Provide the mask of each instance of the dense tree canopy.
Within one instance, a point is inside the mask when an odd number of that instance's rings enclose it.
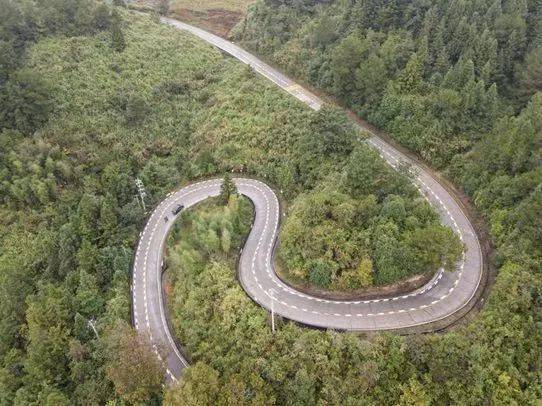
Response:
[[[541,7],[539,2],[518,0],[496,1],[492,0],[384,2],[369,0],[313,2],[301,7],[296,4],[279,6],[272,2],[259,2],[252,8],[246,21],[238,27],[237,35],[245,44],[278,61],[294,74],[329,92],[370,121],[388,130],[399,140],[436,165],[443,167],[449,164],[454,155],[465,152],[480,138],[480,133],[487,132],[508,108],[518,109],[524,106],[535,92],[540,91],[540,48],[542,44]]]
[[[447,269],[453,271],[462,251],[462,247],[457,236],[438,223],[438,218],[423,198],[415,198],[416,194],[401,176],[387,168],[376,165],[380,158],[365,147],[357,147],[363,150],[353,153],[347,168],[344,184],[341,189],[338,175],[331,178],[323,189],[311,192],[296,199],[281,233],[281,247],[279,252],[285,277],[294,281],[308,282],[320,288],[354,289],[369,286],[390,283],[412,275],[435,272],[442,265],[447,264]],[[357,184],[370,182],[374,185],[353,187],[353,181]],[[355,165],[356,175],[352,175],[349,171]],[[382,188],[388,189],[384,195]],[[380,182],[380,187],[373,187]],[[378,180],[387,177],[385,181]]]
[[[295,228],[317,202],[327,209],[314,215],[315,230],[362,243],[348,246],[335,263],[350,266],[339,278],[344,286],[363,286],[397,276],[408,259],[425,270],[456,254],[448,230],[437,225],[434,211],[417,196],[403,177],[393,174],[375,154],[355,142],[355,135],[341,111],[333,107],[314,113],[230,59],[189,36],[118,8],[119,26],[114,25],[111,6],[88,0],[22,1],[0,0],[0,335],[0,404],[96,404],[161,401],[160,364],[127,326],[130,319],[130,267],[137,236],[146,219],[134,181],[139,178],[145,185],[147,209],[180,184],[199,178],[233,171],[260,176],[281,190],[292,212],[284,229]],[[250,206],[234,195],[223,205],[188,214],[181,227],[192,227],[193,233],[174,234],[168,262],[176,284],[171,299],[177,331],[194,363],[180,386],[167,393],[166,402],[233,404],[406,404],[431,402],[449,404],[531,404],[542,397],[540,378],[542,341],[540,213],[542,206],[540,158],[542,103],[537,82],[541,21],[538,1],[356,2],[269,1],[257,3],[243,27],[245,40],[298,75],[331,93],[439,166],[467,192],[486,219],[497,249],[498,276],[485,308],[472,323],[445,334],[404,337],[389,334],[361,335],[308,330],[282,320],[275,335],[269,331],[267,313],[248,299],[235,279],[235,254],[250,221]],[[333,279],[318,262],[315,283]],[[125,47],[113,49],[113,33],[120,28]],[[310,230],[299,228],[294,235],[305,238]],[[315,253],[315,259],[327,258],[328,249]],[[330,199],[322,193],[334,185]]]
[[[102,5],[85,4],[92,13],[75,17],[70,1],[38,4],[7,2],[7,10],[19,17],[3,21],[1,33],[18,45],[17,52],[2,82],[2,100],[12,104],[3,111],[0,138],[0,236],[2,248],[0,255],[0,395],[3,403],[103,404],[118,398],[130,401],[159,401],[161,394],[157,369],[147,351],[148,347],[124,327],[130,316],[129,277],[134,245],[145,217],[135,183],[137,177],[146,188],[145,206],[151,207],[179,184],[196,178],[236,171],[262,177],[282,190],[285,198],[292,202],[301,191],[321,190],[328,175],[341,172],[355,145],[355,133],[342,111],[329,107],[316,114],[206,45],[142,17]],[[211,220],[200,224],[202,238],[193,250],[183,250],[183,260],[201,263],[200,254],[223,261],[240,243],[241,230],[252,217],[230,189],[225,207]],[[255,373],[248,383],[237,377],[239,388],[228,395],[235,400],[246,388],[263,401],[273,397],[264,377]],[[41,12],[40,25],[55,13],[64,23],[22,34],[18,18],[30,24]],[[244,293],[235,289],[223,304],[231,313],[247,305]],[[112,18],[117,19],[127,46],[120,53],[112,47]],[[369,257],[359,263],[363,284],[372,277]],[[129,354],[150,365],[141,371]],[[233,330],[238,319],[225,318]],[[89,17],[88,23],[68,23]],[[216,268],[230,271],[230,265]]]

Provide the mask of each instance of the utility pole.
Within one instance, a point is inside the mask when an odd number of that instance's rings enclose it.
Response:
[[[96,336],[96,338],[99,338],[98,333],[96,329],[96,320],[93,318],[92,318],[87,321],[87,325],[93,330]]]
[[[275,333],[275,320],[274,309],[274,305],[275,297],[274,299],[275,290],[271,288],[268,292],[271,299],[271,309],[272,327],[272,332]]]
[[[136,186],[138,189],[143,209],[146,214],[146,207],[145,202],[146,192],[142,181],[138,178],[135,181]]]

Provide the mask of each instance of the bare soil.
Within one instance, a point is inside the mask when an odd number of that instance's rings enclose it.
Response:
[[[187,23],[192,24],[227,39],[232,28],[244,18],[245,13],[241,11],[245,8],[245,4],[235,4],[223,3],[227,7],[232,6],[232,9],[213,7],[205,2],[201,4],[197,3],[190,7],[185,6],[191,3],[185,0],[181,2],[172,2],[170,8],[169,17],[175,18]],[[130,7],[136,9],[143,11],[151,11],[155,9],[156,5],[156,0],[130,0]]]
[[[188,23],[191,23],[224,38],[228,38],[230,32],[236,24],[240,22],[243,17],[243,14],[239,12],[222,9],[210,9],[206,11],[198,11],[182,8],[173,12],[171,16],[179,19]]]

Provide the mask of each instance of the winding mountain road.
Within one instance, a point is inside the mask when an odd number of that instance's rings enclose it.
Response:
[[[456,272],[450,273],[439,270],[433,279],[421,288],[407,294],[381,299],[345,301],[327,300],[307,295],[284,284],[276,275],[273,268],[273,256],[281,215],[278,199],[272,189],[264,183],[253,179],[234,178],[238,191],[253,202],[255,209],[254,223],[241,254],[239,265],[239,280],[248,295],[265,309],[270,309],[272,300],[275,312],[289,319],[316,327],[363,331],[402,329],[432,323],[450,317],[469,305],[479,289],[482,276],[483,258],[478,238],[470,221],[454,198],[429,172],[398,150],[373,134],[366,142],[376,149],[393,168],[404,163],[411,165],[414,183],[424,197],[438,210],[443,224],[450,226],[459,236],[466,248]],[[148,334],[155,351],[160,358],[165,358],[169,382],[177,381],[187,363],[178,348],[168,327],[161,283],[164,244],[174,219],[172,209],[181,203],[187,208],[220,193],[221,179],[215,179],[192,184],[172,193],[155,208],[141,234],[134,261],[132,288],[134,325],[141,334]],[[229,53],[243,62],[251,65],[254,69],[315,110],[322,106],[322,100],[239,47],[217,36],[173,19],[163,18],[163,22],[191,33]]]

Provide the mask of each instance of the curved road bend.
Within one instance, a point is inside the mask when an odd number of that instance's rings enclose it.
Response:
[[[254,224],[242,252],[239,264],[239,276],[242,286],[251,297],[266,309],[270,309],[272,299],[276,313],[287,318],[317,327],[367,331],[396,329],[416,326],[437,321],[452,315],[467,305],[474,296],[481,282],[483,259],[478,238],[469,220],[453,197],[426,171],[402,153],[373,134],[367,141],[393,167],[403,163],[410,164],[415,174],[413,182],[423,195],[438,211],[443,223],[449,226],[459,235],[465,246],[465,252],[456,272],[446,273],[440,270],[428,284],[408,294],[390,298],[354,301],[338,301],[315,298],[294,290],[282,283],[273,271],[273,248],[277,236],[280,213],[279,203],[274,193],[267,185],[255,180],[238,178],[234,180],[240,192],[253,201],[256,213]],[[136,253],[133,271],[133,306],[134,324],[138,331],[149,335],[156,354],[161,347],[167,355],[167,375],[169,381],[175,381],[187,363],[178,349],[168,328],[162,299],[161,276],[162,253],[167,233],[172,224],[172,210],[178,203],[188,207],[219,193],[221,181],[216,179],[190,185],[170,195],[154,210],[141,236]],[[315,110],[319,109],[323,103],[320,99],[234,44],[202,30],[171,19],[163,18],[164,22],[192,33],[243,61]],[[163,221],[167,214],[169,221]]]

